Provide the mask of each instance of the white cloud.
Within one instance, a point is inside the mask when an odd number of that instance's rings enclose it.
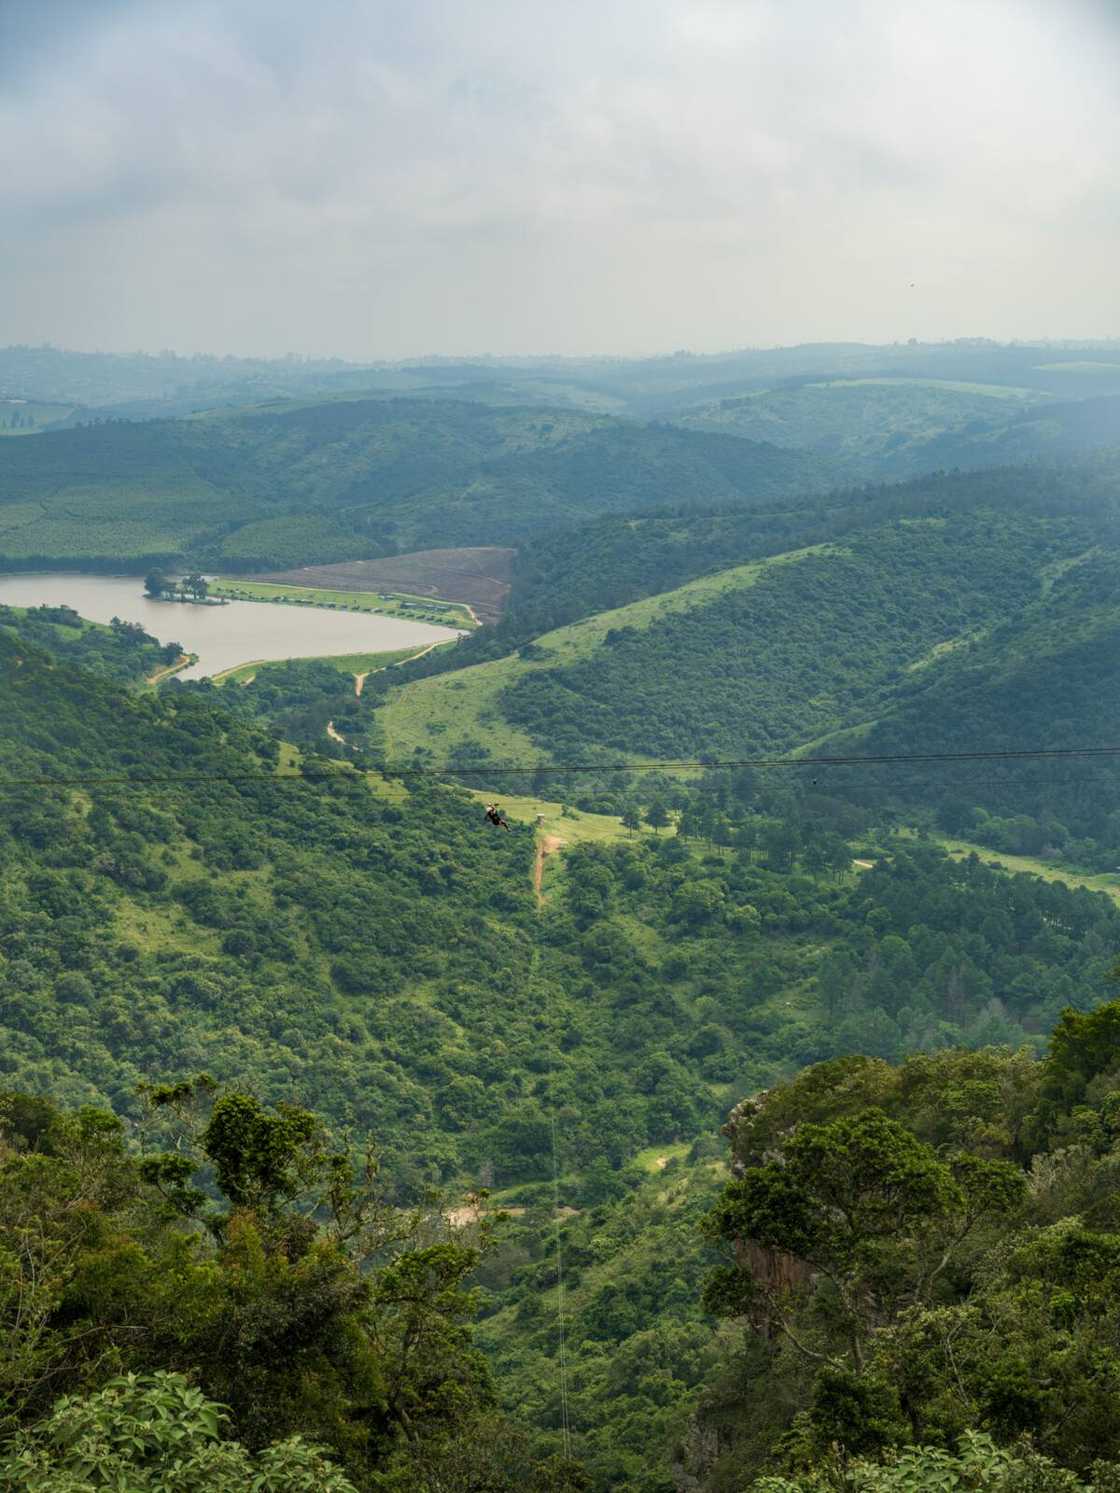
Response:
[[[49,338],[65,344],[387,356],[433,351],[636,351],[837,337],[1103,334],[1119,329],[1113,271],[1120,254],[1114,163],[1120,144],[1116,90],[1120,24],[1092,0],[940,0],[933,6],[894,0],[369,0],[211,0],[100,4],[56,7],[56,29],[29,26],[0,105],[0,168],[8,250],[0,340]]]

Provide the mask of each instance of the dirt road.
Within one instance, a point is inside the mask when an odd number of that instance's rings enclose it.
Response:
[[[387,667],[402,667],[406,664],[423,657],[446,640],[438,640],[409,657]],[[365,679],[373,672],[382,672],[383,668],[376,670],[369,670],[355,675],[355,696],[360,698],[363,690]]]

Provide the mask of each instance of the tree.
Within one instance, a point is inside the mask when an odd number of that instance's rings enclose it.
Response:
[[[660,800],[655,800],[645,808],[645,817],[650,826],[656,831],[668,825],[671,821],[667,806]]]
[[[908,1304],[921,1302],[982,1216],[1006,1213],[1020,1200],[1025,1184],[1021,1173],[1008,1163],[964,1156],[951,1165],[899,1123],[875,1108],[824,1124],[802,1123],[785,1142],[781,1160],[750,1168],[728,1186],[708,1225],[712,1233],[802,1262],[829,1297],[830,1330],[817,1346],[808,1346],[797,1330],[796,1303],[783,1280],[768,1269],[747,1269],[751,1280],[742,1284],[772,1327],[786,1335],[802,1353],[818,1361],[863,1368],[865,1343],[874,1326]],[[723,1276],[721,1288],[725,1293],[735,1284]]]
[[[208,593],[209,584],[205,577],[197,572],[193,572],[186,577],[183,585],[185,590],[189,591],[198,600],[205,599]]]
[[[145,591],[152,599],[158,599],[174,588],[173,584],[163,572],[157,569],[153,569],[146,576],[144,582]]]
[[[642,819],[640,811],[632,805],[628,805],[622,816],[622,823],[632,837],[633,833],[641,828]]]
[[[29,1493],[90,1493],[127,1488],[130,1493],[194,1493],[203,1487],[211,1493],[303,1493],[311,1487],[324,1493],[357,1493],[352,1483],[316,1448],[294,1436],[252,1455],[240,1442],[222,1440],[220,1425],[229,1419],[222,1406],[209,1400],[180,1374],[159,1371],[149,1375],[128,1374],[112,1380],[94,1395],[60,1397],[46,1420],[18,1434],[0,1459],[0,1484]]]

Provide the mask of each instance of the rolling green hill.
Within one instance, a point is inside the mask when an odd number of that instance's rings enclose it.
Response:
[[[513,655],[393,688],[378,712],[377,725],[386,761],[406,762],[418,749],[442,762],[483,763],[489,757],[522,765],[552,761],[557,753],[546,732],[522,730],[506,702],[507,696],[538,674],[550,677],[559,670],[587,665],[594,669],[602,655],[627,633],[640,634],[658,624],[672,625],[672,619],[707,609],[722,597],[755,587],[770,569],[797,565],[828,550],[820,547],[788,553],[719,572],[542,635]],[[589,732],[585,744],[593,745],[596,737]]]
[[[732,438],[625,423],[569,410],[501,408],[458,400],[343,399],[315,404],[283,404],[246,413],[135,423],[117,421],[0,444],[0,563],[24,567],[65,561],[104,566],[184,554],[213,569],[274,569],[437,545],[515,545],[534,531],[606,513],[663,507],[762,502],[825,483],[824,469],[810,457]]]
[[[1014,750],[1018,748],[1074,749],[1115,746],[1120,737],[1120,552],[1103,546],[1088,551],[1046,576],[1044,593],[1018,616],[967,642],[933,669],[919,671],[903,684],[889,710],[859,733],[858,752],[872,754],[910,750],[919,742],[923,751]],[[1070,764],[1042,762],[991,764],[982,773],[961,770],[895,775],[890,790],[896,802],[933,808],[941,829],[1007,852],[1061,857],[1089,871],[1114,871],[1120,862],[1120,764],[1108,759]],[[833,737],[819,744],[822,753],[843,749],[844,737]],[[837,787],[858,794],[859,788],[839,773],[832,776]]]
[[[1114,395],[1068,403],[1046,398],[1038,389],[903,377],[792,383],[680,412],[676,423],[688,428],[738,434],[751,439],[809,451],[828,460],[838,480],[898,480],[929,471],[1008,465],[1039,457],[1063,457],[1120,442],[1120,397]]]
[[[378,714],[388,758],[398,761],[417,747],[430,749],[438,760],[465,760],[464,742],[494,757],[533,762],[578,757],[601,747],[605,756],[673,758],[756,756],[792,750],[840,727],[868,720],[888,709],[904,684],[937,676],[957,643],[1024,610],[1041,595],[1048,569],[1082,554],[1110,520],[1032,517],[980,511],[894,521],[851,532],[839,543],[807,548],[723,571],[541,636],[508,657],[394,688]]]

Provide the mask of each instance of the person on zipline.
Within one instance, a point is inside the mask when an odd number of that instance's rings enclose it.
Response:
[[[491,803],[486,806],[486,816],[489,821],[497,827],[503,827],[509,831],[510,825],[501,814],[497,804]]]

